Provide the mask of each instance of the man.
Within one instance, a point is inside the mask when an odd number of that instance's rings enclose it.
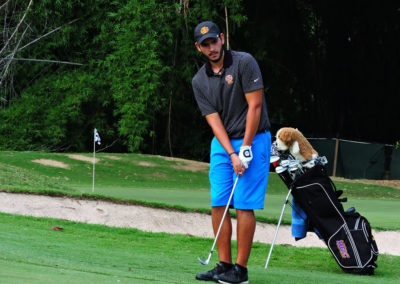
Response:
[[[231,206],[237,210],[237,255],[235,264],[232,263],[231,246],[232,224],[228,213],[223,223],[217,243],[220,261],[214,269],[196,275],[196,279],[200,280],[215,281],[222,283],[248,283],[247,265],[255,231],[255,224],[254,209],[263,209],[268,177],[271,137],[269,132],[270,126],[263,90],[263,84],[260,70],[254,58],[248,53],[224,50],[224,37],[217,25],[209,21],[198,24],[194,31],[196,49],[203,54],[207,61],[199,70],[193,78],[192,85],[195,97],[202,114],[212,129],[215,136],[211,143],[210,166],[209,176],[211,187],[212,224],[215,235],[216,234],[224,212],[237,175],[240,175],[232,200]]]

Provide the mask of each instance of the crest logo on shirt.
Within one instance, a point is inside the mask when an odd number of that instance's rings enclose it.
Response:
[[[232,75],[227,75],[225,78],[226,82],[230,85],[231,84],[233,84],[233,79]]]
[[[200,31],[202,35],[203,34],[206,34],[209,30],[210,29],[206,26],[203,26]]]

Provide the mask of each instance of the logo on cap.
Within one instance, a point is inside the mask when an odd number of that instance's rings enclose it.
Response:
[[[200,31],[202,35],[203,33],[203,35],[206,34],[209,30],[209,28],[207,26],[203,26]]]

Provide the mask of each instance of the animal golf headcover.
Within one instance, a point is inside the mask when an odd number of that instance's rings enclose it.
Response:
[[[318,157],[318,153],[313,148],[308,141],[299,130],[294,128],[288,127],[283,128],[279,129],[276,135],[276,142],[278,150],[283,151],[289,150],[289,151],[295,158],[295,159],[303,162]]]

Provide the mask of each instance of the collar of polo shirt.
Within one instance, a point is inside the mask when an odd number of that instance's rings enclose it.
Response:
[[[224,50],[225,55],[224,56],[223,68],[221,70],[225,69],[232,65],[232,55],[230,50]],[[206,74],[210,77],[215,75],[211,67],[211,65],[209,61],[207,61],[205,65]]]

